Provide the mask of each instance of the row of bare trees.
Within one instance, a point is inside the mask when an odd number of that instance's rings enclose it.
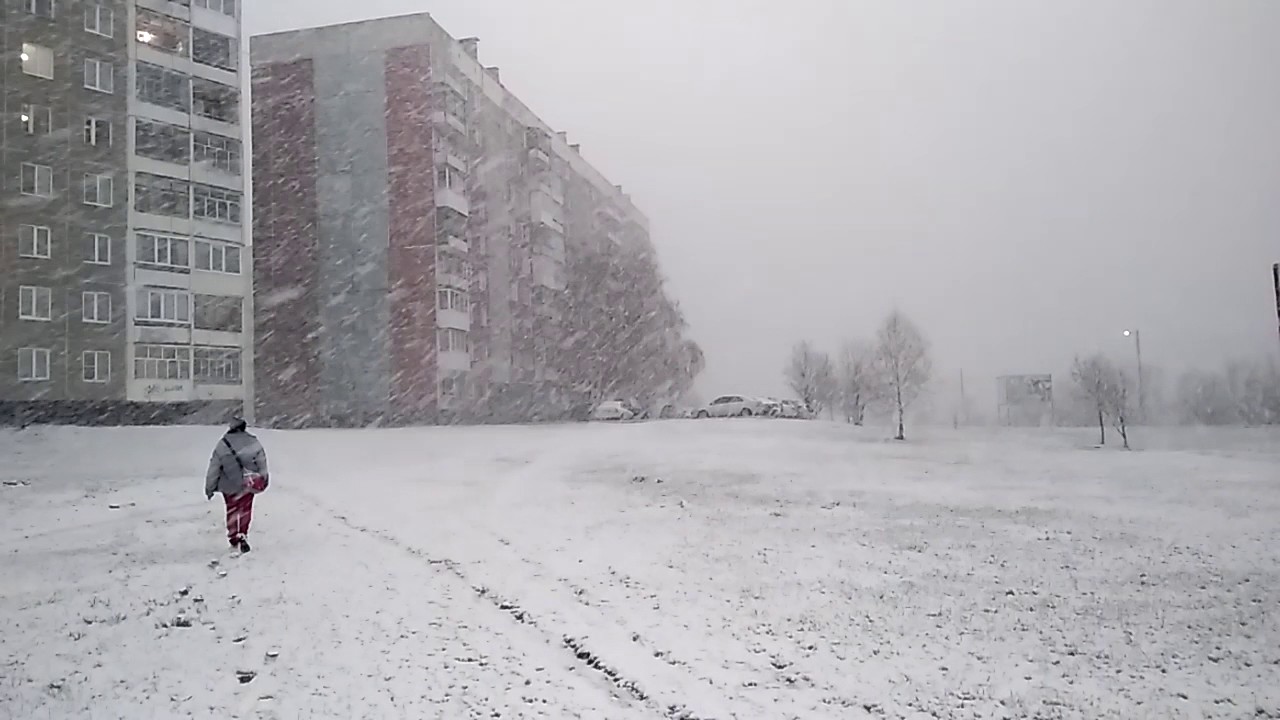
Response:
[[[1106,445],[1106,427],[1109,420],[1120,436],[1125,449],[1129,449],[1128,423],[1132,415],[1131,401],[1134,396],[1130,375],[1101,353],[1082,358],[1078,357],[1074,360],[1071,373],[1076,391],[1080,398],[1089,403],[1091,410],[1096,413],[1100,436],[1100,444]]]
[[[928,341],[916,325],[900,311],[894,310],[885,318],[877,332],[875,341],[852,340],[845,343],[836,361],[808,341],[802,341],[795,346],[785,372],[788,384],[797,397],[816,413],[829,412],[833,417],[837,412],[848,422],[859,425],[864,424],[869,408],[882,408],[891,412],[896,422],[896,439],[905,440],[905,419],[907,411],[929,382],[932,372]]]

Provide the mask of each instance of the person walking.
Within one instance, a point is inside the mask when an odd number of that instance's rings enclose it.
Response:
[[[207,499],[212,499],[215,492],[222,492],[226,507],[226,524],[229,543],[232,549],[246,554],[251,549],[247,539],[252,516],[254,496],[266,489],[269,479],[265,450],[258,438],[247,431],[247,422],[237,417],[230,424],[227,431],[215,447],[206,476],[205,493]]]

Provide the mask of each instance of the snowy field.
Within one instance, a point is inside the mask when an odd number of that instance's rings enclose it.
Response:
[[[738,420],[621,425],[261,433],[272,461],[273,488],[257,504],[251,555],[233,559],[224,548],[221,501],[202,497],[203,472],[218,428],[0,430],[0,718],[742,718],[1278,718],[1280,709],[1280,433],[1260,431],[1136,430],[1137,452],[1091,449],[1091,431],[922,431],[910,445],[883,442],[884,432],[813,422]]]

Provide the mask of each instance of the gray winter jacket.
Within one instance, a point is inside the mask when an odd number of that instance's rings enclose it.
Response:
[[[206,477],[205,493],[209,496],[216,492],[232,495],[240,494],[244,490],[243,471],[256,472],[269,479],[265,449],[254,435],[246,432],[228,432],[215,446]]]

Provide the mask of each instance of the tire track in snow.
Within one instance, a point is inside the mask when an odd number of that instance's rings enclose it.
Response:
[[[668,702],[665,706],[633,679],[618,671],[615,665],[608,663],[588,645],[585,639],[562,633],[557,633],[539,624],[532,614],[525,610],[516,602],[502,598],[483,585],[475,583],[462,568],[461,564],[447,558],[436,558],[382,530],[360,524],[304,492],[294,489],[292,493],[352,530],[383,542],[430,565],[441,568],[461,581],[479,597],[520,624],[535,630],[547,640],[548,644],[564,648],[576,661],[595,672],[626,697],[658,713],[669,720],[711,720],[710,716],[699,715],[688,709],[684,702]]]

